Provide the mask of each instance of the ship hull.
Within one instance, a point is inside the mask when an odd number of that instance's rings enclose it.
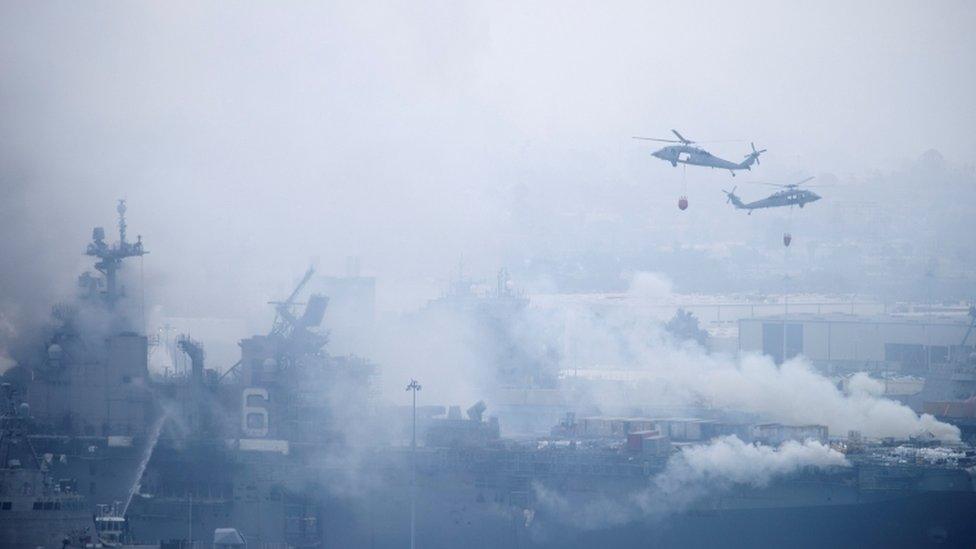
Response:
[[[527,525],[525,511],[488,506],[477,510],[477,503],[459,507],[431,501],[417,503],[416,546],[428,548],[468,547],[475,548],[582,548],[603,547],[626,548],[710,547],[731,548],[766,547],[886,547],[973,547],[976,543],[976,496],[970,493],[929,493],[925,494],[887,494],[883,500],[842,504],[712,509],[691,509],[675,513],[650,516],[604,527],[572,525],[539,509]],[[342,512],[328,515],[324,530],[324,547],[404,547],[409,538],[409,503],[400,498],[389,498],[387,502],[373,501],[370,509],[357,516]]]
[[[94,527],[91,514],[86,511],[74,512],[51,512],[27,510],[22,512],[3,511],[0,517],[0,547],[8,549],[29,549],[44,548],[59,549],[63,547],[65,538],[76,542],[79,536],[94,536]]]
[[[572,469],[555,454],[476,451],[424,452],[419,456],[416,502],[416,533],[419,547],[708,547],[976,547],[976,496],[969,473],[962,469],[861,464],[832,471],[815,470],[784,478],[758,488],[698,487],[698,495],[639,509],[632,499],[650,486],[661,465],[645,469],[630,462],[570,452],[562,457],[581,459]],[[141,491],[149,496],[136,496],[128,513],[131,534],[139,542],[192,537],[202,539],[221,527],[238,527],[254,548],[266,543],[287,543],[296,547],[402,547],[409,541],[411,490],[408,452],[376,449],[357,468],[357,472],[323,467],[317,453],[278,454],[228,451],[215,448],[178,449],[163,443],[146,470]],[[131,454],[91,468],[96,472],[114,470],[121,477],[132,478]],[[107,467],[113,461],[128,467]],[[85,462],[68,458],[68,464]]]

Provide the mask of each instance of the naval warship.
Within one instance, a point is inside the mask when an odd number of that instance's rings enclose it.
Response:
[[[821,547],[972,547],[976,542],[976,494],[973,484],[974,453],[967,445],[944,448],[934,441],[864,441],[854,434],[841,441],[814,427],[824,443],[843,444],[844,465],[800,467],[757,484],[720,481],[675,506],[649,489],[683,449],[730,436],[756,445],[767,426],[743,425],[714,418],[576,421],[571,416],[546,437],[502,438],[498,418],[486,417],[484,403],[470,407],[466,418],[457,407],[417,407],[419,444],[411,446],[410,409],[382,405],[373,389],[380,367],[363,358],[329,354],[327,334],[318,329],[329,304],[327,296],[313,294],[299,304],[299,295],[314,272],[310,269],[291,295],[276,303],[271,330],[240,341],[241,360],[221,373],[206,366],[203,342],[182,336],[177,343],[192,365],[186,375],[158,377],[147,368],[151,340],[125,321],[125,292],[118,276],[126,259],[145,255],[142,240],[127,241],[124,203],[119,203],[119,242],[107,243],[104,229],[96,228],[87,250],[98,272],[80,277],[82,296],[75,305],[56,308],[53,325],[35,355],[17,367],[29,370],[21,437],[44,462],[46,478],[66,479],[59,489],[45,492],[52,502],[69,498],[72,511],[83,507],[87,520],[48,521],[42,528],[49,537],[31,544],[58,547],[95,521],[95,543],[188,544],[213,541],[215,532],[235,527],[251,547],[401,547],[412,539],[421,547],[745,547],[768,546]],[[27,522],[7,520],[0,501],[1,539],[17,539]],[[611,425],[595,434],[578,425]],[[97,314],[100,332],[85,326]],[[632,506],[641,497],[651,505]]]
[[[49,454],[38,454],[30,441],[29,408],[11,384],[5,382],[0,388],[0,476],[0,547],[19,548],[84,546],[95,541],[95,527],[85,498],[79,494],[74,480],[53,475],[50,469],[53,456]]]

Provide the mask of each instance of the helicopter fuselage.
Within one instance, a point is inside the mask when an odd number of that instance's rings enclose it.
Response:
[[[751,169],[751,162],[736,163],[718,157],[701,148],[688,145],[674,145],[664,147],[650,154],[655,157],[669,162],[674,166],[680,163],[684,164],[723,169],[733,171],[733,176],[735,170],[747,170]]]
[[[753,210],[758,209],[789,206],[798,206],[802,208],[805,204],[819,200],[823,197],[811,191],[803,189],[786,189],[775,193],[766,198],[747,203],[743,203],[736,197],[732,201],[735,207],[739,209]]]

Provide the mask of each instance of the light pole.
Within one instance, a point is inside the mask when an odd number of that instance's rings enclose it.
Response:
[[[410,485],[411,505],[410,544],[410,549],[415,549],[415,515],[416,493],[416,405],[417,393],[422,387],[415,379],[411,379],[410,383],[406,388],[407,391],[412,391],[412,429],[411,452],[411,481]]]

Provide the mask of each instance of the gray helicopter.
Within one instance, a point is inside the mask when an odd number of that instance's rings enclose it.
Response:
[[[746,155],[744,161],[737,163],[720,158],[699,147],[692,146],[697,142],[685,139],[677,130],[671,129],[678,139],[664,139],[641,137],[634,136],[635,139],[672,143],[678,144],[666,146],[652,153],[653,156],[669,162],[676,167],[678,163],[714,168],[727,169],[735,177],[735,170],[751,170],[752,163],[760,164],[759,157],[766,149],[756,150],[755,145],[751,144],[752,152]]]
[[[799,182],[785,185],[766,183],[761,184],[779,187],[782,189],[765,198],[753,202],[745,203],[735,194],[736,186],[730,191],[722,190],[727,196],[727,203],[732,203],[736,209],[746,209],[751,216],[752,211],[758,209],[789,206],[798,206],[802,209],[806,203],[819,201],[822,197],[814,192],[798,187],[815,178],[809,177]]]

